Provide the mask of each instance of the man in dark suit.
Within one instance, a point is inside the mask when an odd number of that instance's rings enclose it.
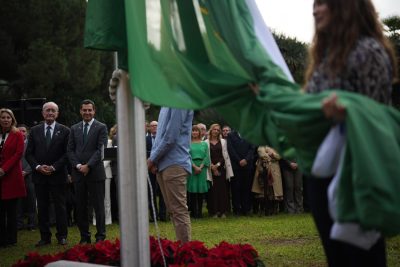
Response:
[[[255,146],[251,144],[241,137],[237,131],[233,130],[227,135],[227,141],[228,151],[232,166],[234,174],[230,181],[231,185],[233,211],[235,215],[247,215],[251,209],[251,186],[253,181],[253,177],[251,176],[253,165],[252,167],[253,161]]]
[[[67,149],[69,158],[72,168],[72,175],[75,186],[76,204],[77,222],[81,236],[80,244],[84,244],[91,243],[91,234],[89,231],[89,216],[88,203],[92,206],[95,212],[97,232],[95,236],[97,242],[104,240],[106,238],[104,198],[105,196],[105,178],[106,178],[104,166],[102,161],[104,157],[104,149],[107,144],[107,129],[106,125],[94,119],[95,111],[95,105],[93,101],[89,100],[84,100],[81,104],[80,111],[83,121],[72,126]]]
[[[166,209],[162,194],[157,181],[156,175],[150,171],[148,171],[149,176],[152,188],[153,195],[153,199],[151,199],[150,190],[148,193],[150,216],[149,214],[150,221],[154,221],[154,217],[153,206],[154,205],[155,209],[155,213],[159,220],[166,221]],[[146,138],[146,142],[147,160],[150,156],[151,152],[153,143],[154,143],[157,131],[157,121],[153,121],[149,123],[150,131]],[[156,198],[158,194],[159,199],[158,204],[157,208]],[[152,204],[153,201],[153,205]]]
[[[51,235],[49,217],[50,198],[55,204],[56,225],[57,232],[56,235],[59,244],[66,245],[67,241],[66,187],[67,183],[67,157],[66,152],[70,130],[65,126],[56,122],[59,112],[58,105],[53,102],[48,102],[43,105],[42,114],[44,118],[44,122],[32,128],[30,132],[25,156],[32,168],[38,207],[38,222],[41,236],[41,240],[35,246],[43,246],[51,243]]]

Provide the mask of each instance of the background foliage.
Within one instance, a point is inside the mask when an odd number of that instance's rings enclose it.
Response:
[[[68,125],[72,124],[80,120],[79,111],[79,103],[86,98],[94,100],[97,106],[97,115],[98,119],[110,125],[115,121],[114,111],[115,107],[108,98],[107,86],[113,69],[113,62],[112,53],[107,53],[83,49],[83,35],[86,6],[86,0],[16,0],[14,1],[2,1],[0,15],[0,79],[2,83],[0,94],[1,100],[13,100],[31,98],[45,98],[49,101],[54,101],[60,105],[60,121]]]

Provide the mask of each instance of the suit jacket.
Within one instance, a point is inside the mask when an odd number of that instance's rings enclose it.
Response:
[[[27,139],[25,143],[24,141],[24,152],[23,156],[21,160],[22,166],[22,170],[25,171],[26,175],[25,174],[25,179],[27,179],[30,175],[31,177],[32,171],[31,167],[26,159],[25,154],[25,153],[27,146]]]
[[[0,154],[1,159],[0,162],[0,168],[2,168],[5,173],[4,177],[0,177],[1,189],[1,199],[11,199],[18,198],[26,196],[26,192],[24,179],[22,175],[21,159],[23,154],[24,148],[24,144],[23,135],[19,131],[15,132],[10,131],[8,136],[3,146],[3,148]]]
[[[146,136],[146,150],[147,158],[149,158],[151,153],[152,147],[152,138],[151,134],[147,135]]]
[[[67,168],[68,160],[66,152],[67,152],[67,147],[70,130],[69,128],[56,122],[51,141],[49,146],[46,145],[45,129],[44,122],[31,128],[28,139],[28,143],[25,155],[26,160],[28,161],[33,171],[32,176],[34,183],[41,184],[67,184],[68,172]],[[50,175],[43,175],[35,169],[39,165],[46,165],[53,166],[56,170]]]
[[[244,168],[251,168],[253,163],[254,154],[255,146],[248,142],[244,139],[240,137],[239,133],[235,131],[231,131],[228,135],[227,140],[228,150],[232,165],[232,166],[234,170],[238,170]],[[246,167],[241,167],[239,163],[241,159],[246,159],[247,163]]]
[[[107,145],[107,129],[106,125],[96,120],[94,120],[89,130],[86,144],[83,143],[83,125],[82,121],[72,126],[67,149],[68,158],[72,166],[72,173],[75,182],[79,182],[81,178],[93,181],[100,180],[105,180],[106,178],[103,162],[102,161],[104,157],[104,149]],[[75,168],[79,164],[87,164],[90,168],[89,172],[85,177]]]

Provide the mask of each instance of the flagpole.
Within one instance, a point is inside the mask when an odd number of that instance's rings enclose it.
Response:
[[[147,178],[147,172],[145,142],[145,114],[143,104],[140,100],[131,95],[127,71],[119,70],[120,74],[120,80],[117,91],[117,105],[118,139],[118,174],[119,216],[121,251],[121,266],[125,267],[136,266],[150,266],[150,257],[148,215]]]

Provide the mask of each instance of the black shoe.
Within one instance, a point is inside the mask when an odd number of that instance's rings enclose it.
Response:
[[[81,238],[80,242],[78,243],[82,245],[85,244],[91,244],[91,240],[90,237],[88,238]]]
[[[38,243],[35,244],[35,247],[40,247],[51,244],[51,240],[45,240],[41,239]]]
[[[61,238],[58,240],[58,244],[60,245],[64,245],[62,246],[67,245],[67,239],[65,238]]]

